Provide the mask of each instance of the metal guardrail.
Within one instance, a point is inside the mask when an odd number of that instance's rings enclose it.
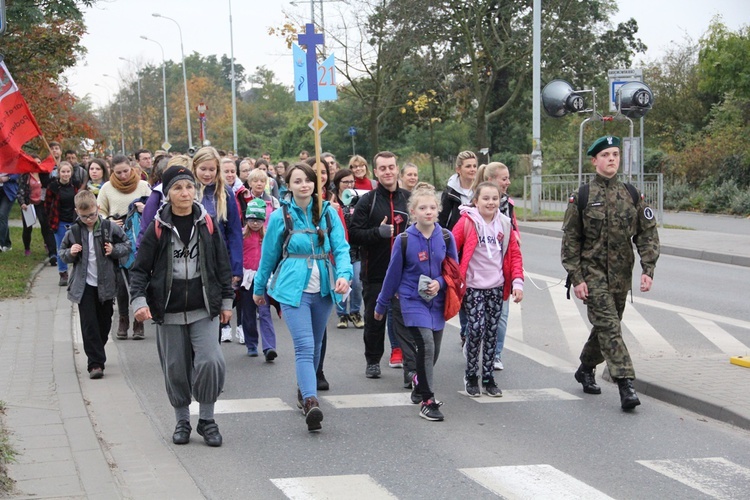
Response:
[[[550,175],[542,175],[540,208],[542,212],[564,213],[569,200],[570,195],[578,189],[578,174],[552,174]],[[627,174],[617,174],[622,182],[629,182],[640,189],[647,203],[655,210],[659,224],[663,224],[663,207],[664,203],[663,174],[659,173],[652,173],[643,175],[642,189],[637,175],[628,178]],[[523,199],[515,202],[523,208],[523,220],[526,221],[531,211],[531,176],[527,174],[524,179]],[[583,177],[583,182],[588,183],[595,177],[595,173],[585,173]]]

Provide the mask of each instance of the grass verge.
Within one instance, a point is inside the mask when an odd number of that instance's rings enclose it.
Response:
[[[527,221],[562,221],[564,218],[564,212],[546,210],[542,210],[541,214],[537,215],[532,214],[531,209],[526,209],[517,205],[516,205],[514,209],[517,219],[523,220],[525,216]]]
[[[0,400],[0,497],[3,497],[12,492],[14,488],[14,482],[7,474],[7,469],[6,464],[14,461],[15,459],[16,452],[10,444],[8,439],[8,435],[3,422],[3,417],[5,413],[5,403]]]
[[[27,286],[33,270],[41,261],[46,260],[47,256],[42,239],[40,230],[37,225],[32,232],[31,255],[25,257],[22,239],[22,227],[10,227],[10,235],[13,247],[11,251],[0,253],[0,268],[3,278],[0,282],[0,300],[22,297],[27,293]]]

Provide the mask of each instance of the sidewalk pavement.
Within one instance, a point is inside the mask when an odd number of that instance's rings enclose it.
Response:
[[[11,434],[11,442],[18,452],[17,462],[9,465],[10,476],[16,480],[16,498],[103,498],[203,498],[201,492],[173,452],[164,435],[144,411],[137,396],[120,370],[117,342],[108,342],[105,383],[88,379],[76,311],[67,299],[65,288],[57,286],[57,268],[40,266],[29,298],[0,302],[0,399],[6,403],[5,423]],[[750,369],[730,364],[725,356],[670,359],[639,359],[636,388],[641,393],[750,431]],[[750,235],[661,229],[662,252],[694,258],[750,266]],[[519,223],[522,232],[560,236],[560,222]]]
[[[16,463],[8,464],[9,474],[16,482],[16,498],[64,498],[68,499],[157,498],[199,499],[204,497],[144,410],[120,368],[116,342],[108,341],[106,375],[102,382],[88,379],[77,314],[67,297],[66,287],[58,287],[57,267],[37,268],[38,274],[28,299],[0,301],[0,399],[6,403],[5,425],[10,432],[10,441],[18,453]]]

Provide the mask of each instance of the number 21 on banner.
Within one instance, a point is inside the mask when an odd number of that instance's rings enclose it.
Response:
[[[324,61],[318,65],[318,96],[320,101],[328,101],[337,99],[337,93],[335,73],[335,64],[334,55],[332,54]]]

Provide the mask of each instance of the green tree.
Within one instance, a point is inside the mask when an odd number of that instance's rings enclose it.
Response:
[[[69,90],[65,81],[61,75],[64,70],[75,65],[77,58],[85,53],[85,49],[81,44],[81,38],[85,30],[81,6],[92,6],[96,0],[6,0],[6,11],[8,29],[2,39],[2,47],[5,61],[47,139],[69,139],[72,146],[77,146],[82,138],[97,136],[97,119],[84,108],[73,111],[77,100]]]
[[[750,97],[750,33],[747,25],[734,32],[729,31],[721,21],[721,17],[716,17],[712,21],[707,32],[700,40],[700,46],[698,68],[700,79],[699,89],[713,96],[716,101],[720,100],[728,92],[733,92],[736,97]]]

